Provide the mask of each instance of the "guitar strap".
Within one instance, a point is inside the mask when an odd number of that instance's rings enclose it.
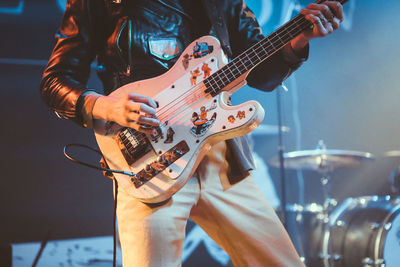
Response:
[[[229,36],[224,11],[221,4],[217,4],[218,1],[223,2],[219,0],[202,0],[203,5],[208,15],[214,29],[217,37],[221,43],[221,47],[229,58],[233,57],[232,56],[232,52],[230,44]]]

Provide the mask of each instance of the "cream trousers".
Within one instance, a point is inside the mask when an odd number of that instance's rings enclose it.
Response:
[[[169,200],[161,204],[144,204],[125,193],[123,189],[119,189],[117,215],[124,267],[170,267],[181,266],[182,247],[185,236],[185,226],[189,217],[207,232],[230,256],[235,266],[251,267],[262,266],[304,266],[296,252],[282,224],[260,190],[255,184],[251,176],[224,191],[221,181],[226,177],[227,163],[225,159],[226,146],[224,142],[220,142],[207,154],[200,164],[194,176],[190,178],[186,185]]]

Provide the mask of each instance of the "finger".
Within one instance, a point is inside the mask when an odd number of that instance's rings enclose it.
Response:
[[[161,124],[159,120],[155,118],[147,117],[143,115],[132,112],[130,112],[127,114],[127,118],[128,122],[138,122],[147,125],[154,126],[158,126]]]
[[[150,127],[147,127],[143,125],[139,124],[135,122],[128,122],[127,126],[130,128],[132,128],[136,130],[137,131],[148,134],[154,134],[154,129]]]
[[[318,18],[322,25],[324,25],[328,22],[327,21],[325,17],[322,12],[323,11],[311,9],[307,8],[303,9],[302,8],[301,13],[304,15],[313,15]]]
[[[323,36],[327,35],[327,32],[319,17],[312,14],[308,14],[304,17],[308,20],[316,27],[318,34],[318,35]]]
[[[126,103],[126,109],[131,112],[141,112],[152,116],[156,114],[156,110],[148,105],[144,103],[141,103],[130,101]]]
[[[338,18],[334,18],[333,21],[330,22],[334,30],[335,30],[339,29],[340,25],[340,20]]]
[[[154,126],[160,126],[161,122],[158,119],[146,117],[144,116],[140,118],[139,122],[140,122],[147,125]]]
[[[310,4],[306,7],[309,9],[319,10],[328,21],[330,22],[334,19],[334,15],[329,6],[324,4]]]
[[[331,10],[336,18],[338,18],[341,23],[344,20],[343,5],[336,1],[327,1],[323,3],[326,4]]]
[[[150,97],[135,93],[129,93],[128,96],[129,99],[135,102],[139,102],[144,103],[154,108],[157,108],[157,103],[151,98]]]
[[[330,34],[334,31],[332,23],[328,22],[326,23],[328,24],[324,25],[324,27],[326,31],[326,35]]]

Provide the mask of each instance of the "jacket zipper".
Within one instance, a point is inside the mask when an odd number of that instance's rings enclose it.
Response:
[[[128,64],[126,72],[129,76],[131,74],[132,62],[132,19],[130,18],[128,18]]]
[[[116,39],[116,46],[117,46],[120,57],[126,67],[126,71],[124,72],[123,72],[125,76],[129,76],[131,72],[132,64],[132,50],[131,52],[132,46],[132,19],[128,18],[122,23],[122,24]],[[123,51],[120,45],[120,43],[121,35],[126,26],[127,27],[128,27],[127,31],[128,47],[128,59],[126,62]]]

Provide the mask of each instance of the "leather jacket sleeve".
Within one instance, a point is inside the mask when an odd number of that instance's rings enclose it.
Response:
[[[95,42],[101,42],[101,36],[95,33],[93,29],[98,26],[95,21],[91,14],[99,14],[99,10],[95,12],[89,12],[89,9],[99,9],[98,5],[94,6],[90,0],[73,0],[68,2],[60,27],[56,35],[56,43],[44,72],[40,87],[41,95],[46,104],[60,116],[74,121],[79,124],[82,124],[82,114],[81,110],[84,96],[91,91],[85,87],[89,77],[91,64],[96,54]]]
[[[308,46],[299,54],[295,54],[289,43],[282,49],[267,59],[251,71],[246,79],[249,86],[265,91],[271,91],[279,85],[307,59],[308,55]],[[230,34],[230,40],[233,56],[234,58],[247,48],[264,38],[260,27],[252,11],[248,8],[243,0],[233,0],[230,16],[231,16],[228,20],[228,26]]]

